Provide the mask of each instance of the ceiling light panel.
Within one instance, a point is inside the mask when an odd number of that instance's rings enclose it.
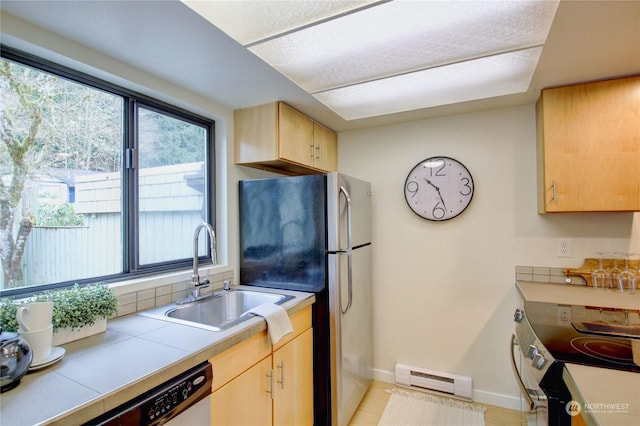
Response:
[[[351,120],[424,108],[523,92],[527,90],[542,49],[538,47],[519,51],[487,57],[369,82],[319,93],[314,96],[346,120]]]
[[[297,0],[259,1],[246,0],[224,1],[182,0],[182,2],[244,46],[298,29],[317,22],[361,8],[380,1],[364,0],[332,1]]]
[[[251,46],[250,50],[308,92],[313,93],[408,72],[544,44],[557,6],[557,1],[392,1],[349,14]]]

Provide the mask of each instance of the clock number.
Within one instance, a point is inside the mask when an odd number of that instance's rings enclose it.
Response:
[[[445,160],[441,159],[437,160],[442,163],[441,164],[439,168],[437,168],[437,170],[434,164],[434,166],[430,167],[430,176],[432,177],[435,175],[437,177],[442,177],[446,176],[446,173],[441,173],[445,167],[447,165],[446,164]],[[435,173],[434,175],[434,170],[435,168]]]
[[[438,202],[434,207],[432,211],[432,214],[435,219],[441,219],[445,216],[446,212],[446,211],[442,203],[443,202]]]
[[[419,184],[415,181],[411,181],[407,183],[406,187],[406,191],[412,194],[410,198],[414,198],[417,194],[419,190]]]
[[[472,192],[472,189],[470,185],[470,180],[467,178],[465,177],[460,180],[463,182],[463,189],[459,191],[461,195],[465,196],[469,196]]]

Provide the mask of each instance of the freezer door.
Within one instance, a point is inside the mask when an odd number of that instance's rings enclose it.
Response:
[[[326,284],[326,210],[325,179],[323,174],[314,175],[240,181],[239,186],[240,228],[240,284],[302,291],[317,292],[323,290]]]
[[[338,173],[328,173],[327,178],[327,210],[328,248],[330,253],[347,249],[349,236],[352,247],[358,247],[371,242],[371,190],[370,183]],[[347,230],[348,226],[349,212],[351,216],[351,231],[350,236]]]

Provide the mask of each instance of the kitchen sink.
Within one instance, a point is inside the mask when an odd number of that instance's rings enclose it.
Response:
[[[139,315],[202,328],[215,331],[223,331],[252,317],[247,311],[262,304],[269,303],[282,304],[294,298],[294,296],[282,294],[249,290],[232,290],[215,292],[211,295],[197,301],[179,305],[175,303],[139,312]]]

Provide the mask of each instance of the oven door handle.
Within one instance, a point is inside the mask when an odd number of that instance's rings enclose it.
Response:
[[[511,362],[513,370],[522,393],[528,401],[530,411],[534,410],[536,405],[533,400],[528,391],[523,381],[519,370],[518,369],[515,358],[514,353],[515,346],[519,344],[516,341],[516,337],[513,333],[511,337],[510,352]]]

